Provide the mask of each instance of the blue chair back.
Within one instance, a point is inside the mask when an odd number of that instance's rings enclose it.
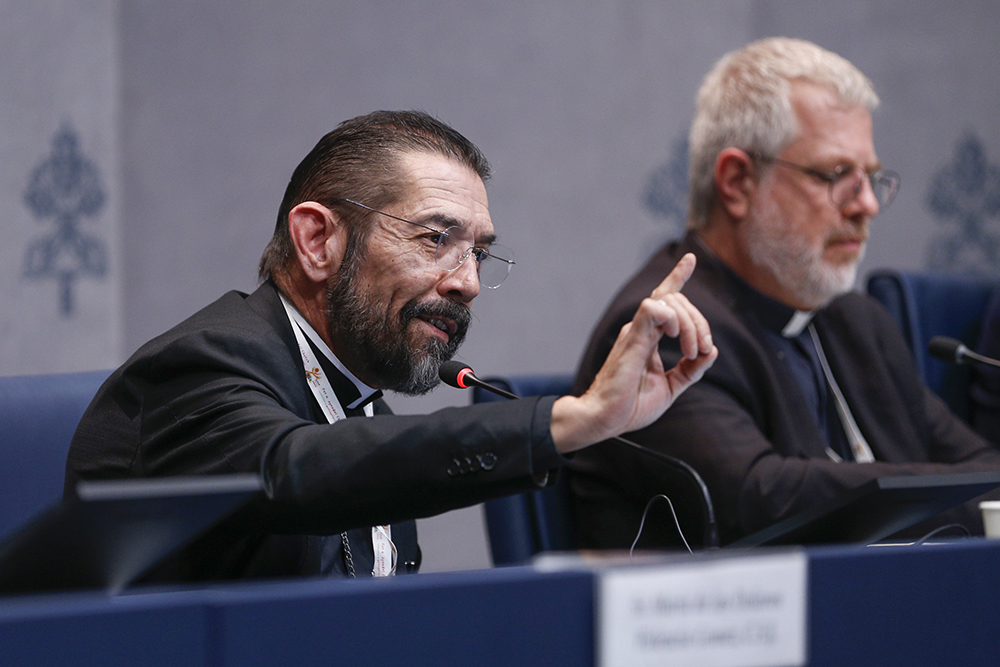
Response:
[[[991,297],[998,286],[998,281],[942,274],[882,270],[871,273],[867,282],[867,292],[882,303],[899,325],[913,355],[919,373],[929,387],[945,400],[957,415],[968,421],[970,373],[967,367],[943,362],[930,356],[927,345],[933,336],[947,336],[960,340],[972,349],[976,347],[982,323],[982,318]]]
[[[571,495],[566,475],[560,474],[555,484],[546,488],[484,502],[491,552],[494,565],[498,566],[522,564],[539,552],[573,550],[575,546],[575,534]],[[527,396],[566,395],[572,389],[573,377],[569,375],[527,375],[503,378],[497,377],[485,378],[484,381],[523,397]],[[477,387],[473,391],[473,403],[497,400],[506,400]]]
[[[110,375],[109,370],[74,373],[0,377],[0,540],[62,498],[66,461],[71,438],[81,417],[102,383]]]

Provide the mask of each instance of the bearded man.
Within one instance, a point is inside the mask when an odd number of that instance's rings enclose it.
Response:
[[[579,370],[577,387],[588,387],[612,346],[617,330],[634,314],[643,294],[687,252],[696,255],[699,265],[684,293],[707,316],[721,360],[657,422],[629,438],[689,462],[702,475],[715,501],[721,542],[729,542],[835,498],[869,480],[883,476],[1000,470],[1000,453],[966,427],[920,381],[903,338],[886,312],[871,299],[851,291],[874,217],[891,202],[899,187],[899,176],[882,168],[873,144],[872,113],[879,102],[870,81],[847,60],[802,40],[777,38],[758,41],[722,58],[702,83],[690,135],[690,201],[687,238],[662,248],[616,297],[594,333]],[[578,454],[572,468],[581,547],[628,547],[636,536],[643,510],[652,497],[672,490],[642,456],[607,443]],[[676,532],[659,520],[659,529],[641,543],[647,547],[674,543]],[[956,513],[972,532],[983,531],[978,512],[969,505]],[[665,365],[680,357],[678,348],[664,339],[660,349]]]
[[[323,138],[294,171],[279,211],[275,232],[259,264],[262,284],[252,295],[232,292],[139,349],[102,387],[77,428],[67,462],[66,494],[73,494],[77,480],[249,472],[260,474],[267,498],[202,538],[156,572],[156,581],[304,575],[372,576],[417,570],[420,560],[413,520],[545,484],[565,461],[564,454],[654,421],[686,387],[697,380],[717,356],[706,321],[679,292],[695,265],[694,257],[685,258],[646,298],[590,392],[580,397],[546,397],[449,409],[423,416],[393,416],[380,396],[383,389],[420,395],[438,384],[438,367],[456,352],[470,323],[470,306],[482,287],[498,288],[514,263],[510,251],[496,244],[485,191],[490,166],[477,148],[454,129],[420,112],[378,112],[347,121]],[[663,334],[680,337],[685,359],[666,372],[656,348]]]

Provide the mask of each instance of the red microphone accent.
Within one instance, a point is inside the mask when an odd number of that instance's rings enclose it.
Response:
[[[456,378],[456,382],[459,387],[464,388],[469,388],[469,385],[465,384],[464,379],[466,375],[472,374],[473,370],[467,367],[459,371]]]

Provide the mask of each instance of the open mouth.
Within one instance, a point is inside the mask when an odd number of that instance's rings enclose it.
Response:
[[[468,328],[471,315],[467,306],[444,300],[440,301],[420,303],[414,300],[409,302],[402,308],[399,316],[404,330],[414,324],[422,331],[421,337],[429,337],[445,344],[451,349],[456,349],[464,339]],[[414,321],[421,323],[417,326]]]
[[[437,317],[422,317],[421,320],[429,324],[444,334],[446,339],[450,339],[457,330],[457,326],[455,322],[449,319]]]

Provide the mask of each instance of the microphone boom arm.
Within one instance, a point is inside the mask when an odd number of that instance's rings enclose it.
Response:
[[[644,456],[658,460],[690,478],[698,488],[704,515],[704,536],[703,543],[707,548],[714,549],[719,547],[718,528],[710,493],[702,477],[691,465],[684,461],[618,436],[613,436],[610,440],[631,448]],[[448,384],[460,388],[469,388],[476,386],[507,399],[518,400],[522,398],[513,393],[492,385],[477,378],[469,367],[459,362],[449,361],[442,365],[439,376]]]
[[[980,354],[971,350],[959,340],[942,336],[935,336],[929,341],[928,351],[933,356],[948,363],[967,364],[970,360],[976,362],[1000,368],[1000,361]]]

